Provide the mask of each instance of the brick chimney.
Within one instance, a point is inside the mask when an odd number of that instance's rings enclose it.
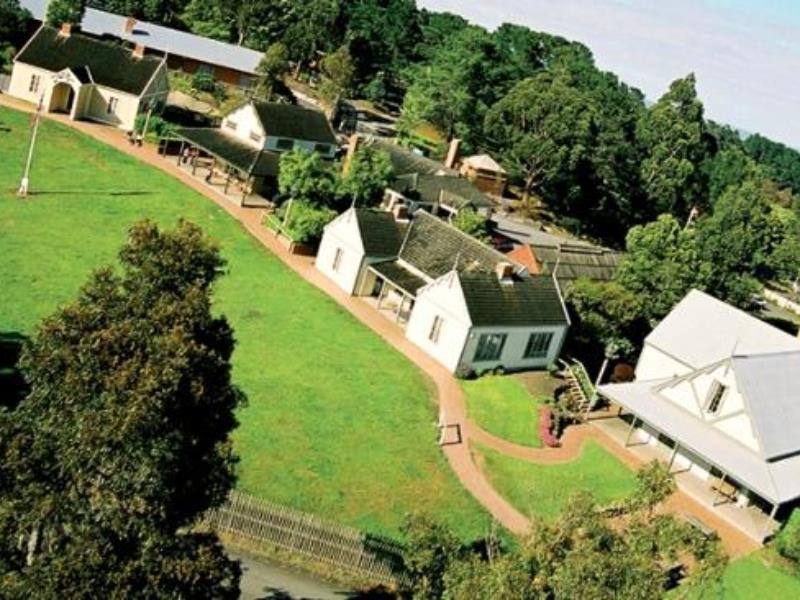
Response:
[[[131,34],[133,31],[137,22],[136,18],[130,17],[126,17],[123,26],[123,34]]]
[[[145,46],[141,43],[137,43],[134,48],[132,54],[133,58],[138,59],[140,59],[144,57],[145,50]]]
[[[447,155],[444,164],[446,168],[450,169],[454,169],[459,157],[459,153],[461,141],[459,138],[453,138],[450,143]]]
[[[348,173],[353,158],[360,144],[361,140],[360,136],[357,134],[353,134],[349,139],[347,153],[345,157],[342,170],[344,175]]]
[[[506,284],[513,283],[514,267],[510,262],[501,261],[496,264],[495,269],[495,273],[499,281]]]
[[[64,37],[70,37],[72,29],[72,24],[70,23],[62,23],[59,32],[59,36]]]
[[[392,212],[396,221],[409,221],[409,213],[407,205],[403,204],[397,204],[393,207]]]

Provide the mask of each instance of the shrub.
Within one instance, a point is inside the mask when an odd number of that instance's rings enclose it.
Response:
[[[336,211],[323,207],[316,207],[304,201],[294,201],[285,204],[277,211],[276,216],[282,220],[288,210],[289,216],[285,231],[294,242],[305,244],[316,243],[321,239],[324,227],[336,216]]]
[[[147,133],[154,135],[159,138],[164,137],[170,137],[174,132],[177,126],[158,115],[151,115],[148,125],[148,129]],[[135,120],[135,131],[142,134],[145,122],[147,119],[147,114],[138,114]]]
[[[217,87],[216,82],[212,74],[206,71],[196,71],[192,77],[192,88],[197,91],[210,93],[214,93]]]
[[[798,563],[796,566],[800,568],[800,509],[795,509],[787,522],[775,538],[775,545],[777,550],[781,555]]]
[[[549,406],[544,405],[539,408],[539,436],[543,444],[547,447],[553,448],[559,446],[560,442],[554,434],[555,416],[552,410]]]

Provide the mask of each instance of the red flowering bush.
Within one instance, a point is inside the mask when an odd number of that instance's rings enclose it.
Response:
[[[557,447],[561,444],[553,432],[554,424],[554,417],[552,409],[548,406],[541,406],[539,412],[539,436],[544,445],[551,448]]]

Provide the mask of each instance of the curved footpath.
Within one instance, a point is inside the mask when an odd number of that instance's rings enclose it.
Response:
[[[536,449],[518,445],[496,437],[482,429],[467,417],[464,393],[452,374],[405,338],[401,329],[362,300],[348,295],[314,267],[313,258],[290,255],[272,233],[262,225],[264,210],[239,207],[201,180],[180,169],[173,160],[165,159],[151,146],[136,147],[131,145],[122,131],[107,126],[81,121],[72,121],[62,115],[47,114],[47,118],[58,121],[155,167],[169,174],[214,202],[241,223],[248,232],[283,262],[307,281],[323,291],[410,360],[428,375],[436,386],[439,404],[449,426],[459,425],[461,441],[441,446],[452,469],[462,484],[495,519],[514,534],[521,535],[529,530],[530,520],[516,509],[495,490],[473,459],[470,450],[470,440],[514,458],[539,463],[554,464],[568,462],[578,457],[587,439],[593,439],[631,468],[637,468],[642,462],[595,427],[587,424],[569,428],[559,449]],[[675,513],[692,514],[714,528],[719,534],[728,553],[735,557],[759,548],[757,543],[679,490],[666,504],[665,509]],[[33,112],[33,106],[0,94],[0,105],[28,112]]]

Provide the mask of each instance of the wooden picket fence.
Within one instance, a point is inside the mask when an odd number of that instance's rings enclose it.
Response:
[[[403,567],[402,546],[393,540],[367,534],[359,530],[327,521],[315,516],[238,492],[232,491],[226,504],[210,511],[206,516],[204,523],[220,535],[251,547],[277,548],[290,554],[330,566],[362,581],[398,588],[407,587],[408,577]]]

